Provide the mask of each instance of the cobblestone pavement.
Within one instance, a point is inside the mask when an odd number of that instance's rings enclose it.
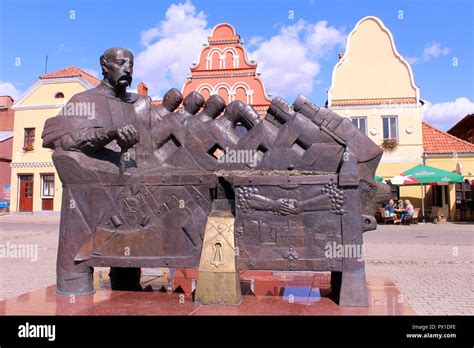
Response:
[[[4,250],[13,246],[18,250],[22,249],[28,251],[23,257],[15,257],[11,253],[0,257],[0,299],[12,297],[27,292],[50,285],[56,282],[55,274],[59,225],[59,215],[41,216],[33,216],[29,214],[23,215],[10,215],[0,216],[0,247]],[[34,254],[35,248],[37,252],[36,258]]]
[[[474,224],[466,224],[444,223],[406,226],[379,226],[378,230],[364,233],[366,268],[367,274],[390,276],[395,283],[417,314],[424,315],[434,314],[439,315],[474,314]]]
[[[380,225],[378,230],[364,233],[366,268],[367,274],[388,276],[393,280],[417,314],[436,314],[441,315],[474,314],[474,224],[447,223],[438,224],[423,224],[407,226]],[[9,245],[24,246],[37,245],[37,261],[32,257],[0,257],[0,299],[8,298],[55,283],[55,268],[59,223],[59,215],[8,215],[0,216],[0,248]]]

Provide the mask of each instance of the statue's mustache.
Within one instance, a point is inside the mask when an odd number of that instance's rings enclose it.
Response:
[[[129,86],[130,86],[132,81],[132,77],[128,75],[124,75],[120,77],[118,81],[126,81]]]

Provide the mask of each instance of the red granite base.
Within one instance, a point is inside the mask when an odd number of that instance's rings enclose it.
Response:
[[[142,277],[142,285],[150,291],[138,292],[111,291],[107,274],[104,270],[95,275],[96,294],[85,296],[65,296],[56,294],[54,285],[27,293],[10,299],[0,301],[0,315],[416,315],[393,282],[389,278],[378,276],[367,276],[367,282],[369,297],[369,307],[340,307],[327,296],[330,289],[330,272],[292,272],[246,271],[240,272],[243,302],[238,306],[201,305],[193,303],[193,294],[197,272],[193,269],[182,269],[176,271],[173,277],[153,275],[153,270],[144,271]]]

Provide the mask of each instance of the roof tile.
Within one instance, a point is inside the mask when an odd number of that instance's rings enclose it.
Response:
[[[95,77],[76,67],[71,66],[69,67],[52,72],[40,75],[40,79],[66,78],[73,77],[81,77],[94,86],[97,86],[101,81]]]
[[[434,127],[425,122],[422,122],[422,134],[424,153],[474,153],[474,144],[465,141],[445,132]]]
[[[363,105],[372,105],[395,104],[413,104],[417,102],[416,97],[406,97],[402,98],[387,98],[365,99],[347,99],[331,100],[331,106],[340,106]]]

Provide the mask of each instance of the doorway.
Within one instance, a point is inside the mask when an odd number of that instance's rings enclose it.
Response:
[[[19,212],[33,212],[33,175],[19,175]]]

